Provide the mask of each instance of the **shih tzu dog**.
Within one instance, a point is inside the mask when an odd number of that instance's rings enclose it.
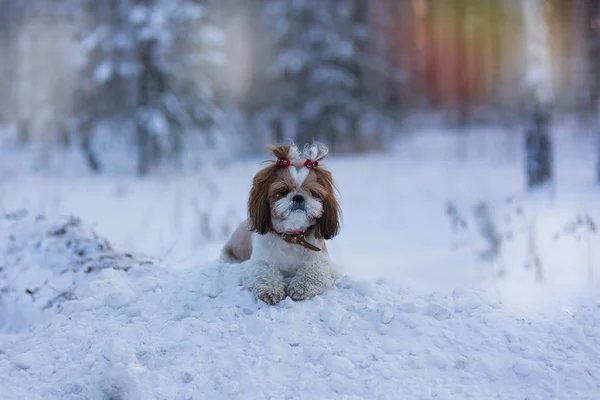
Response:
[[[241,223],[222,250],[222,260],[232,263],[239,263],[249,260],[243,281],[245,286],[259,299],[271,305],[278,303],[288,295],[294,300],[308,299],[323,292],[330,287],[337,276],[337,272],[329,256],[325,241],[334,237],[339,231],[340,207],[335,195],[335,185],[330,172],[322,167],[319,163],[328,156],[328,149],[318,142],[304,148],[302,153],[293,145],[273,145],[268,148],[277,159],[258,172],[254,178],[248,202],[248,219]]]

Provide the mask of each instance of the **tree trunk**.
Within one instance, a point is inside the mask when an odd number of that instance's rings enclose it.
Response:
[[[101,170],[100,162],[99,161],[91,146],[91,133],[88,129],[87,131],[80,133],[82,134],[81,149],[90,168],[94,173],[99,173]]]
[[[150,133],[145,114],[150,109],[151,99],[152,65],[152,58],[154,47],[154,43],[150,40],[146,40],[139,43],[137,51],[138,61],[141,69],[138,86],[138,99],[136,120],[138,155],[138,163],[137,170],[139,175],[144,175],[149,172],[152,155],[154,151]]]
[[[549,61],[549,47],[547,25],[541,0],[524,0],[522,4],[527,56],[525,86],[527,95],[531,105],[525,136],[526,171],[528,188],[532,189],[551,182],[553,178],[551,137],[549,131],[553,101]]]
[[[596,106],[596,130],[597,142],[596,179],[600,185],[600,18],[600,2],[589,0],[587,2],[587,12],[589,16],[588,23],[589,56],[592,82],[591,83],[591,103]]]
[[[591,85],[591,101],[592,107],[597,104],[600,96],[600,19],[600,3],[596,1],[588,0],[587,4],[589,16],[587,23],[588,31],[590,68],[592,72],[591,76],[592,80]]]
[[[597,131],[596,135],[597,137],[597,142],[596,146],[597,150],[596,171],[596,175],[597,181],[600,185],[600,103],[598,104],[597,125],[596,129]]]
[[[67,128],[62,124],[58,122],[56,123],[57,127],[59,136],[59,140],[61,144],[64,148],[69,148],[71,145],[71,137]]]
[[[18,140],[20,144],[28,144],[31,138],[29,123],[28,121],[22,119],[18,122],[17,127],[17,134]]]
[[[535,104],[531,114],[531,122],[525,134],[527,183],[529,188],[534,188],[551,181],[553,176],[552,163],[552,148],[549,130],[551,115],[549,111],[538,104]]]

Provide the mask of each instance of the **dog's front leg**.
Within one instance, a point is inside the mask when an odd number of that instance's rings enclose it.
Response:
[[[300,268],[296,274],[292,279],[287,289],[287,294],[294,300],[302,300],[310,298],[322,293],[332,286],[333,282],[331,265],[328,263],[314,263]]]
[[[273,305],[278,303],[286,297],[284,277],[279,269],[274,265],[263,262],[255,262],[246,274],[246,286],[257,298],[268,304]]]

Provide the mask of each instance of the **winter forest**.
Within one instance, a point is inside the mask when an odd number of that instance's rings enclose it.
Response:
[[[81,150],[89,168],[100,173],[108,164],[105,153],[116,147],[135,159],[136,170],[142,175],[162,164],[185,166],[202,164],[210,153],[230,157],[261,152],[264,143],[291,138],[303,143],[315,137],[327,142],[336,154],[386,150],[394,139],[417,129],[414,124],[435,114],[442,124],[458,128],[476,124],[500,124],[517,133],[527,123],[549,124],[553,114],[576,114],[578,119],[594,117],[598,95],[598,3],[592,0],[487,1],[384,0],[278,1],[144,0],[136,1],[36,0],[32,1],[4,0],[0,5],[0,42],[3,56],[0,62],[0,123],[5,141],[23,144],[39,143],[53,152],[66,148]]]
[[[0,400],[43,399],[348,399],[528,399],[593,400],[600,390],[600,0],[0,0]],[[330,150],[319,166],[332,172],[342,216],[340,233],[326,242],[326,252],[341,273],[324,293],[300,301],[285,293],[277,305],[263,301],[244,287],[245,265],[221,259],[223,246],[250,213],[249,193],[263,161],[275,159],[266,146],[291,140],[301,148],[317,140]]]

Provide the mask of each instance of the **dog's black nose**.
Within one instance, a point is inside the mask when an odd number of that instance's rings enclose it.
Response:
[[[301,195],[296,195],[293,197],[293,201],[297,203],[302,204],[304,201],[305,200],[303,196]]]

